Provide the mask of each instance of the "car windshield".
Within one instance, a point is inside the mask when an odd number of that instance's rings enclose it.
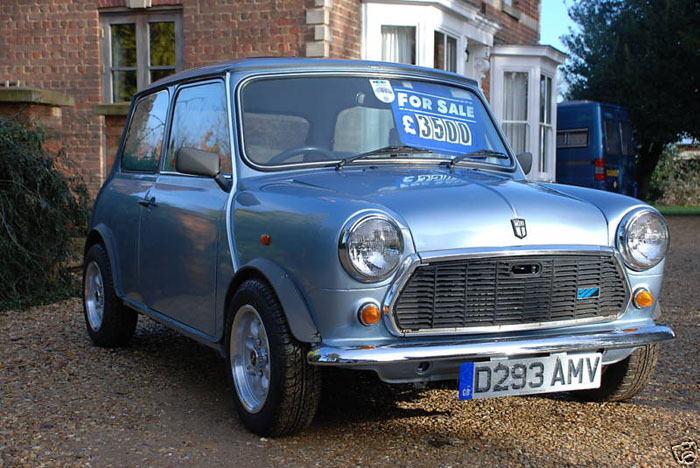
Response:
[[[279,166],[320,163],[337,163],[339,167],[350,162],[390,160],[398,161],[430,160],[510,167],[512,162],[503,143],[479,97],[468,89],[432,82],[407,79],[385,79],[365,77],[308,76],[260,79],[247,83],[241,90],[243,144],[246,157],[257,166]]]

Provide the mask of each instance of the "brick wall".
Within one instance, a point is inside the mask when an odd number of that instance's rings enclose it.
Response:
[[[0,5],[0,82],[13,81],[23,86],[58,91],[75,97],[75,108],[64,109],[63,142],[68,154],[82,170],[87,183],[93,191],[97,190],[110,166],[114,153],[114,133],[121,130],[106,129],[105,120],[112,126],[121,124],[116,117],[104,117],[93,112],[94,106],[102,102],[102,87],[99,13],[125,8],[126,0],[45,0],[38,2],[31,0],[1,0]],[[305,10],[315,4],[313,0],[152,0],[152,7],[176,6],[182,8],[184,43],[184,67],[189,68],[246,56],[303,56],[305,42],[313,39],[313,28],[305,24]],[[106,145],[107,162],[102,156]],[[359,56],[359,40],[355,51]]]
[[[331,12],[330,21],[330,25],[332,36],[332,41],[330,45],[330,57],[334,58],[349,59],[357,59],[361,58],[361,41],[362,33],[361,0],[334,0]]]
[[[539,16],[540,0],[515,0],[512,7],[519,12],[525,14],[528,18],[524,18],[518,19],[504,11],[501,6],[501,0],[487,0],[481,2],[482,13],[489,18],[496,21],[501,27],[494,37],[494,45],[511,44],[534,45],[539,43],[539,31],[536,25],[539,24]],[[532,24],[533,19],[536,24]]]
[[[63,144],[68,154],[82,170],[87,183],[94,189],[101,183],[102,168],[101,145],[102,119],[92,114],[92,106],[99,102],[101,89],[100,77],[99,32],[98,14],[93,2],[73,0],[36,2],[29,0],[1,0],[0,5],[0,81],[19,81],[22,86],[58,91],[75,97],[76,105],[72,108],[63,109]]]
[[[184,2],[183,13],[184,51],[186,68],[248,56],[303,56],[305,42],[313,39],[313,29],[305,24],[305,8],[313,6],[313,0],[202,0],[198,2]]]

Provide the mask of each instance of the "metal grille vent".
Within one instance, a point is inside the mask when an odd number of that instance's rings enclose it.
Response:
[[[418,267],[402,290],[394,308],[395,320],[401,330],[407,332],[498,326],[537,324],[583,319],[602,319],[617,316],[629,298],[627,288],[612,253],[595,255],[536,255],[512,257],[483,258],[435,263]]]

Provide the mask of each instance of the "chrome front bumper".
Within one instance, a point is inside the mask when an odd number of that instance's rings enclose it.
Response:
[[[669,327],[662,325],[655,325],[642,328],[577,334],[566,333],[542,336],[495,338],[489,340],[468,338],[447,342],[393,344],[373,347],[334,347],[322,345],[314,347],[307,355],[308,363],[317,365],[355,366],[369,366],[416,361],[435,361],[472,360],[546,353],[575,352],[629,348],[671,340],[676,336]]]

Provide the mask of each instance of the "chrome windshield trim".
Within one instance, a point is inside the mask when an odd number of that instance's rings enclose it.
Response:
[[[382,70],[378,69],[371,71],[322,71],[316,70],[270,73],[260,72],[243,77],[236,85],[236,95],[237,99],[236,108],[240,123],[237,127],[240,144],[240,157],[245,164],[258,171],[265,172],[293,170],[314,167],[334,167],[342,158],[336,160],[278,165],[259,165],[246,155],[243,127],[242,91],[247,84],[253,81],[278,78],[286,78],[311,75],[327,77],[337,76],[344,77],[378,77],[390,79],[402,79],[432,82],[464,89],[474,94],[484,108],[504,147],[510,152],[509,156],[510,166],[461,161],[468,167],[474,167],[499,171],[515,172],[518,168],[518,164],[507,139],[490,108],[488,103],[482,93],[469,82],[454,81],[417,73]],[[420,162],[439,164],[451,160],[447,158],[441,159],[435,158],[430,160],[424,159]],[[417,160],[407,159],[392,159],[390,163],[405,162],[413,163]],[[369,160],[361,160],[357,164],[367,164]],[[378,161],[369,159],[373,164]]]
[[[612,321],[621,317],[629,307],[632,299],[631,288],[627,275],[622,267],[622,262],[617,251],[610,246],[580,245],[544,245],[540,246],[524,246],[464,249],[423,252],[406,257],[400,266],[394,281],[389,287],[382,303],[383,316],[386,327],[394,336],[442,336],[447,335],[491,333],[545,329],[600,322]],[[536,323],[474,327],[431,329],[413,331],[402,331],[396,320],[394,310],[401,292],[408,282],[416,269],[420,266],[428,265],[432,263],[478,258],[511,257],[534,255],[596,255],[602,253],[611,254],[615,260],[616,267],[623,280],[627,296],[625,304],[617,314],[608,316],[569,320]]]
[[[376,346],[336,347],[323,345],[315,346],[307,355],[307,362],[316,365],[385,365],[395,363],[414,361],[464,361],[493,358],[504,358],[525,355],[564,352],[577,352],[610,349],[629,348],[672,340],[676,336],[669,327],[664,325],[653,325],[648,327],[633,329],[611,329],[606,331],[582,333],[560,333],[547,336],[502,338],[494,339],[481,337],[477,339],[467,337],[459,341],[424,343],[402,343]]]

